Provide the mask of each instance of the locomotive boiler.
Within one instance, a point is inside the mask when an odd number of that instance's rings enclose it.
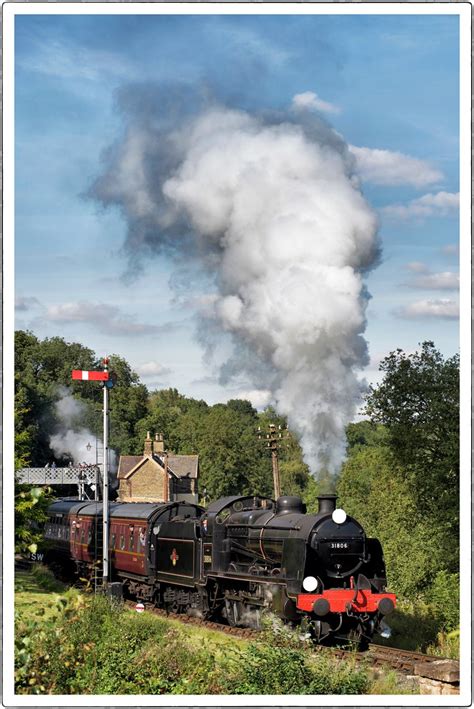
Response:
[[[396,605],[395,595],[386,592],[386,576],[382,550],[378,540],[367,537],[361,525],[336,505],[336,495],[320,495],[318,513],[309,515],[300,497],[284,496],[275,501],[259,496],[236,496],[223,498],[209,505],[207,509],[184,502],[150,503],[112,503],[110,507],[109,554],[111,567],[109,577],[121,593],[173,611],[206,618],[219,619],[233,626],[261,627],[263,613],[270,611],[289,623],[299,626],[316,641],[352,638],[361,644],[367,643],[378,629],[382,620]],[[81,575],[91,571],[101,558],[101,503],[59,501],[51,505],[45,535],[50,545],[49,556],[74,565]]]

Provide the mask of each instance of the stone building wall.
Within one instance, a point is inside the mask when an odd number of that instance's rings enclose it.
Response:
[[[155,462],[150,459],[144,462],[131,478],[121,480],[119,490],[119,499],[125,502],[129,501],[144,502],[159,502],[165,499],[164,477],[164,472],[159,469]]]

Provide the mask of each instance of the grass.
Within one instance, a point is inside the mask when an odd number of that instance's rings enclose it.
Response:
[[[58,603],[59,599],[64,595],[69,598],[79,594],[76,589],[69,589],[62,583],[56,579],[46,567],[39,566],[30,571],[19,570],[15,572],[15,615],[16,623],[22,622],[27,623],[39,620],[47,620],[58,614]]]
[[[147,613],[139,614],[100,595],[84,594],[75,589],[67,589],[53,578],[46,569],[37,568],[32,572],[19,572],[16,577],[16,688],[20,694],[69,694],[74,695],[103,694],[217,694],[286,694],[305,695],[384,693],[408,693],[392,676],[374,682],[370,669],[355,664],[355,657],[345,661],[337,660],[328,652],[312,653],[309,647],[301,644],[297,632],[269,630],[252,640],[241,639],[208,629]]]
[[[391,637],[386,639],[376,635],[374,639],[378,644],[391,647],[437,655],[454,659],[459,659],[459,631],[443,632],[440,628],[440,620],[435,615],[431,606],[422,600],[414,601],[399,599],[397,607],[391,615],[387,617],[387,623],[392,631]]]

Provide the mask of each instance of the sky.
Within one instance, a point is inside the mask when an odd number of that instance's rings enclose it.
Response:
[[[213,403],[241,396],[260,407],[269,402],[268,391],[241,376],[225,384],[216,367],[228,353],[228,341],[219,342],[211,359],[195,313],[195,304],[209,292],[209,275],[180,268],[180,257],[165,249],[145,250],[130,241],[130,213],[124,196],[98,199],[97,185],[117,167],[117,185],[124,176],[112,157],[124,141],[132,117],[160,111],[178,85],[188,87],[190,100],[184,111],[194,114],[194,102],[206,101],[253,116],[298,114],[320,119],[345,141],[361,191],[378,218],[381,253],[377,264],[363,278],[369,295],[365,333],[371,359],[361,374],[371,383],[380,380],[379,361],[396,347],[412,353],[423,340],[431,340],[448,357],[459,350],[459,17],[446,15],[204,16],[37,15],[31,14],[15,18],[15,291],[16,329],[29,329],[39,337],[63,336],[68,342],[79,341],[100,355],[120,353],[149,388],[176,387],[184,394]],[[127,190],[139,196],[143,165],[129,165]]]

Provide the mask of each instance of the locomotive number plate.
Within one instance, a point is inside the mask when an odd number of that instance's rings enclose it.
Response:
[[[329,548],[332,549],[339,549],[337,550],[346,549],[346,550],[350,548],[349,542],[330,542],[329,544]]]

